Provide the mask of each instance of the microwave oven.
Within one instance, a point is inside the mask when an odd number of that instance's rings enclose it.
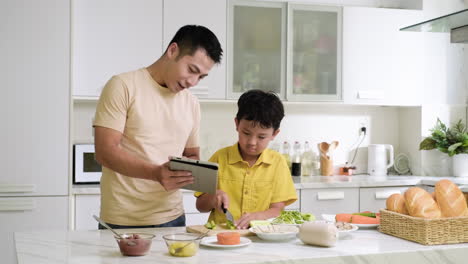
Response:
[[[95,151],[94,144],[75,144],[73,147],[73,184],[98,184],[100,181],[102,171],[102,167],[95,159]]]

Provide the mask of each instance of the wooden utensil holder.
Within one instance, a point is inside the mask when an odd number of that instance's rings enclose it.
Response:
[[[324,176],[332,176],[333,174],[333,162],[331,159],[321,156],[320,159],[320,167],[321,175]]]

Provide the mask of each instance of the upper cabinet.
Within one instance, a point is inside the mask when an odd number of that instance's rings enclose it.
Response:
[[[19,1],[9,0],[0,2],[0,77],[3,86],[0,101],[0,113],[2,113],[2,126],[0,136],[3,140],[0,156],[1,177],[0,182],[0,196],[68,195],[68,187],[70,91],[69,81],[70,57],[70,2],[61,0],[45,0],[41,1],[29,0]],[[18,201],[18,207],[34,207],[33,202]]]
[[[345,7],[343,13],[343,80],[344,102],[350,104],[408,105],[420,105],[422,101],[424,78],[424,46],[423,37],[420,33],[398,31],[401,27],[421,20],[423,11],[411,10],[375,8],[353,7]]]
[[[217,37],[224,52],[222,59],[220,64],[213,67],[208,76],[201,81],[197,86],[190,88],[190,91],[201,99],[225,99],[226,95],[226,55],[228,52],[226,42],[226,0],[208,0],[198,1],[176,0],[164,0],[164,20],[163,49],[164,51],[179,28],[185,25],[192,24],[201,25],[210,29]]]
[[[99,96],[105,83],[114,75],[148,66],[162,55],[163,48],[162,44],[163,16],[163,0],[81,0],[72,2],[72,38],[73,42],[72,57],[72,84],[74,96]]]
[[[249,1],[230,1],[228,19],[228,90],[227,94],[229,99],[236,99],[245,91],[252,89],[258,89],[276,92],[283,99],[294,101],[341,100],[341,62],[341,7],[328,7],[294,4],[283,2]]]

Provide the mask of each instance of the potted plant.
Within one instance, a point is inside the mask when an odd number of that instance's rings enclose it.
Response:
[[[468,176],[468,132],[466,126],[461,119],[451,127],[447,127],[438,117],[435,127],[431,129],[431,136],[425,138],[420,144],[419,149],[422,150],[428,150],[437,149],[442,152],[447,154],[452,158],[453,172],[454,176]]]

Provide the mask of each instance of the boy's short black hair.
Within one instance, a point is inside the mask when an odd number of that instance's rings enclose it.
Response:
[[[280,126],[281,121],[284,116],[284,108],[282,102],[276,94],[272,92],[267,92],[260,90],[249,90],[241,95],[237,103],[238,107],[238,111],[236,117],[238,121],[243,120],[254,121],[254,123],[258,123],[261,127],[266,128],[272,128],[276,131]]]
[[[217,64],[221,63],[221,59],[223,52],[221,46],[217,38],[213,32],[207,28],[203,26],[197,25],[187,25],[180,28],[176,33],[169,45],[175,42],[178,46],[180,50],[179,58],[185,55],[193,55],[199,48],[204,49],[209,57]]]

